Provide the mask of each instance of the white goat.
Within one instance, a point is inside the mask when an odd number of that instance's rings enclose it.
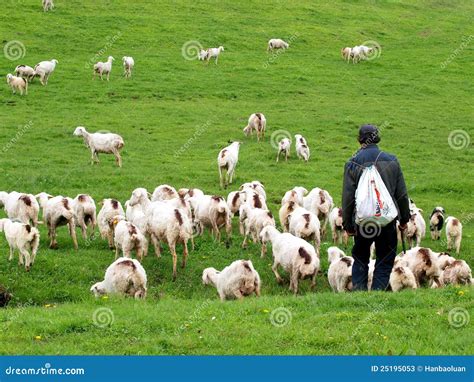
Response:
[[[231,143],[231,144],[220,151],[217,158],[220,182],[221,187],[227,188],[228,184],[232,184],[234,174],[238,161],[239,154],[239,150],[241,142],[236,141]],[[226,173],[224,174],[224,170]]]
[[[311,287],[316,286],[316,277],[320,266],[320,262],[313,246],[312,246],[304,240],[296,237],[288,233],[280,233],[274,226],[266,226],[262,231],[260,236],[263,243],[270,241],[272,245],[272,251],[274,260],[272,269],[279,284],[283,281],[278,272],[278,265],[290,274],[290,288],[296,296],[298,290],[298,280],[303,279],[307,277],[311,277]]]
[[[84,194],[79,194],[74,198],[73,202],[73,206],[75,217],[75,221],[77,226],[81,228],[83,238],[86,239],[87,237],[87,230],[90,225],[91,231],[90,237],[93,237],[96,224],[96,207],[95,203],[93,199],[90,195]]]
[[[122,162],[120,154],[120,150],[124,147],[124,140],[120,135],[112,133],[90,133],[86,131],[85,127],[79,126],[74,131],[73,135],[83,137],[85,145],[91,150],[91,164],[99,163],[98,153],[114,154],[116,164],[120,167],[122,166]]]
[[[31,223],[35,228],[38,223],[39,205],[34,195],[19,193],[14,191],[10,193],[0,192],[0,206],[4,206],[5,211],[8,217],[13,220],[18,220],[25,224]]]
[[[77,251],[78,247],[75,227],[75,216],[73,208],[73,201],[71,198],[60,196],[53,197],[43,192],[37,195],[40,205],[43,209],[43,217],[48,229],[48,235],[50,239],[50,248],[55,249],[57,248],[56,231],[57,227],[67,225],[68,227],[69,233],[73,241],[74,247]]]
[[[316,252],[319,258],[320,238],[320,223],[318,218],[316,215],[302,207],[296,207],[288,216],[289,223],[288,228],[289,232],[295,236],[309,241],[314,241],[314,245]]]
[[[152,201],[160,201],[174,199],[179,197],[179,195],[175,188],[171,186],[165,184],[157,187],[155,189],[152,195],[151,200]]]
[[[300,186],[296,186],[291,190],[287,191],[282,199],[281,204],[282,206],[286,204],[291,201],[295,202],[298,206],[303,206],[304,197],[308,192],[306,188]]]
[[[108,239],[108,244],[110,249],[114,249],[113,234],[114,236],[113,224],[113,220],[116,215],[126,216],[125,215],[123,208],[121,204],[118,200],[107,198],[109,199],[103,199],[102,203],[102,207],[97,215],[97,219],[100,235],[102,239]]]
[[[10,73],[6,75],[7,83],[10,87],[14,95],[18,90],[22,96],[25,93],[26,96],[28,93],[28,81],[22,77],[18,77],[14,76]]]
[[[289,44],[283,40],[281,39],[270,39],[268,42],[267,51],[268,51],[276,49],[287,49],[289,48]]]
[[[198,235],[202,235],[205,227],[209,227],[214,238],[219,242],[221,237],[220,230],[224,226],[227,235],[226,246],[229,247],[232,233],[231,217],[231,213],[227,204],[223,197],[217,196],[204,195],[200,197],[194,197],[190,199],[191,204],[193,207],[195,218],[195,224]]]
[[[265,116],[261,113],[254,113],[250,115],[247,126],[243,128],[244,133],[246,136],[253,135],[253,131],[255,130],[257,135],[257,141],[260,141],[260,139],[264,139],[265,132],[266,128],[266,120]]]
[[[311,190],[308,195],[304,198],[303,203],[303,207],[307,209],[317,215],[320,221],[321,225],[321,239],[325,238],[327,224],[329,220],[329,215],[334,206],[333,199],[330,195],[328,191],[316,187]]]
[[[90,290],[96,297],[99,297],[106,294],[118,294],[133,297],[137,299],[146,297],[147,289],[147,278],[145,270],[137,260],[124,257],[121,257],[113,262],[106,270],[104,280],[93,285]]]
[[[43,86],[47,85],[50,75],[53,73],[58,62],[56,59],[53,59],[49,61],[43,61],[39,63],[34,67],[35,75],[39,76],[40,77],[40,81]]]
[[[242,191],[246,189],[251,189],[255,191],[261,195],[266,201],[266,194],[264,185],[259,181],[257,180],[253,180],[255,181],[245,183],[240,186],[239,190]]]
[[[201,190],[197,188],[182,188],[178,190],[178,196],[185,199],[186,200],[190,199],[188,198],[204,196],[204,192]]]
[[[259,208],[252,208],[249,204],[245,204],[240,207],[239,218],[244,229],[244,239],[242,243],[242,248],[246,248],[248,236],[251,235],[254,243],[262,243],[261,248],[261,257],[265,256],[267,250],[266,243],[261,242],[260,234],[263,228],[269,225],[275,227],[275,222],[274,218],[270,210]]]
[[[107,81],[109,81],[110,74],[112,69],[112,63],[115,59],[111,56],[109,56],[107,61],[105,62],[97,62],[94,66],[94,79],[98,73],[102,81],[103,80],[103,76],[105,73]]]
[[[403,289],[408,288],[413,289],[417,289],[417,283],[414,275],[410,268],[405,266],[397,266],[399,265],[393,267],[390,275],[389,282],[392,291],[397,292]]]
[[[341,55],[343,59],[347,62],[349,62],[351,57],[351,53],[352,49],[350,47],[346,47],[341,49]]]
[[[115,258],[117,258],[121,249],[123,253],[123,257],[131,258],[131,251],[135,249],[137,258],[141,262],[144,256],[147,256],[148,246],[148,241],[138,227],[132,223],[125,220],[125,217],[118,215],[113,218],[114,232],[114,242],[116,250]]]
[[[131,77],[133,68],[135,63],[133,57],[127,56],[125,56],[122,58],[124,70],[124,75],[126,78],[130,78]]]
[[[226,267],[221,271],[219,271],[214,268],[205,268],[202,275],[203,284],[207,285],[211,284],[216,287],[221,301],[234,298],[241,299],[254,293],[255,293],[258,298],[260,294],[261,283],[259,274],[254,268],[252,262],[249,260],[236,260]]]
[[[32,81],[36,74],[33,68],[29,66],[25,65],[18,65],[15,69],[15,75],[19,77],[23,78],[30,82]]]
[[[443,284],[464,285],[473,285],[474,281],[472,278],[472,273],[470,268],[468,264],[463,260],[456,260],[448,265],[444,270],[442,276]]]
[[[286,160],[287,162],[290,155],[291,144],[291,140],[288,138],[284,138],[279,142],[278,147],[278,151],[276,159],[276,162],[279,162],[279,158],[281,154],[284,154],[285,158],[285,162]]]
[[[459,219],[454,217],[450,216],[446,220],[446,226],[447,250],[454,249],[458,255],[460,251],[461,242],[462,238],[462,224]]]
[[[12,221],[9,219],[0,219],[0,232],[4,232],[7,241],[9,245],[10,254],[9,257],[9,261],[12,261],[15,249],[18,249],[19,253],[19,265],[25,265],[26,271],[29,271],[35,260],[39,245],[40,239],[40,234],[37,228],[33,227],[28,224]],[[31,251],[31,257],[29,252],[29,251]]]
[[[354,261],[352,257],[345,256],[344,252],[336,247],[329,247],[327,251],[328,253],[329,268],[328,269],[328,280],[331,287],[334,292],[343,292],[352,290],[352,266]]]
[[[51,11],[54,7],[54,5],[53,0],[42,0],[42,4],[44,12]]]
[[[342,208],[334,207],[329,215],[329,223],[332,233],[333,243],[337,245],[338,244],[343,244],[346,248],[348,244],[348,236],[345,230],[344,231],[342,220],[343,220],[342,213]]]
[[[295,136],[295,145],[296,149],[297,157],[304,160],[307,163],[310,157],[310,150],[305,138],[302,135],[298,134],[296,135]]]
[[[207,58],[207,63],[209,63],[210,59],[214,57],[215,57],[215,63],[217,66],[218,58],[219,56],[222,51],[224,51],[224,47],[222,46],[217,47],[219,48],[211,48],[207,49],[207,53],[206,60]]]
[[[442,286],[441,273],[438,262],[437,256],[430,248],[415,247],[398,256],[397,266],[406,266],[411,270],[415,277],[417,283],[417,287],[421,286],[423,282],[428,281],[428,283],[440,287]]]
[[[148,232],[154,245],[156,257],[161,257],[160,241],[168,245],[172,256],[173,264],[173,281],[176,280],[177,272],[177,261],[176,244],[183,243],[183,252],[182,269],[186,265],[188,253],[187,243],[192,237],[193,232],[191,220],[179,209],[174,208],[168,203],[160,201],[151,203],[149,211],[147,211]]]

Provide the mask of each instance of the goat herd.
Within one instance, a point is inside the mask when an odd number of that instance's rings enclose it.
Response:
[[[271,243],[273,260],[272,270],[278,283],[282,282],[279,267],[289,273],[291,291],[297,295],[299,281],[309,277],[313,287],[320,269],[320,246],[329,225],[335,245],[348,245],[348,238],[342,226],[342,210],[334,205],[332,197],[325,189],[315,188],[308,192],[304,187],[295,187],[283,195],[279,216],[282,232],[277,229],[275,219],[267,206],[265,187],[260,181],[252,181],[229,193],[227,197],[208,195],[196,188],[178,190],[168,185],[158,186],[151,195],[145,188],[135,188],[124,208],[117,199],[103,199],[100,211],[96,215],[96,205],[91,195],[79,194],[74,198],[50,195],[44,192],[37,195],[15,192],[0,192],[0,207],[4,207],[8,218],[0,219],[0,231],[4,231],[10,250],[9,260],[12,260],[15,249],[19,252],[19,263],[29,271],[34,262],[39,247],[40,235],[38,228],[40,207],[43,221],[47,226],[51,249],[57,247],[57,227],[67,226],[75,248],[78,249],[76,227],[80,228],[84,240],[93,237],[97,225],[102,239],[106,239],[110,248],[115,250],[115,261],[107,268],[104,280],[93,285],[91,290],[96,296],[113,293],[142,298],[147,296],[147,276],[141,262],[148,252],[148,244],[151,239],[157,257],[161,256],[162,244],[168,245],[173,261],[173,281],[177,276],[177,245],[182,244],[182,269],[186,266],[188,254],[188,242],[194,250],[194,239],[209,228],[215,241],[221,242],[221,231],[225,230],[227,248],[232,236],[232,219],[238,215],[240,233],[243,237],[242,247],[247,248],[249,237],[261,246],[261,257],[266,255],[267,243]],[[438,253],[419,246],[427,228],[421,210],[411,203],[412,216],[405,234],[411,249],[397,257],[390,278],[390,286],[393,291],[421,286],[440,287],[446,284],[473,284],[470,267],[464,260],[457,260],[446,253]],[[250,260],[236,260],[221,271],[211,268],[203,269],[202,282],[216,286],[221,299],[240,298],[253,294],[260,295],[261,279]],[[74,135],[81,136],[91,152],[91,162],[99,162],[98,153],[114,154],[118,167],[122,164],[120,152],[124,145],[123,137],[112,133],[90,133],[82,126],[75,128]],[[336,246],[328,248],[329,271],[328,275],[329,284],[336,293],[352,290],[351,278],[353,259]],[[41,62],[33,68],[25,65],[16,66],[15,75],[7,74],[7,81],[14,91],[27,92],[28,82],[37,76],[45,86],[59,61],[53,60]],[[462,223],[454,217],[443,218],[445,213],[442,207],[436,207],[430,218],[432,240],[438,240],[444,224],[446,228],[447,247],[459,253],[462,235]],[[220,151],[217,158],[221,186],[225,188],[232,183],[238,159],[240,142],[233,142]],[[253,113],[243,131],[246,136],[256,133],[258,142],[264,138],[267,118],[261,113]],[[343,58],[355,62],[367,58],[372,48],[357,46],[341,50]],[[303,136],[295,135],[296,155],[305,161],[309,161],[310,153],[308,145]],[[106,62],[99,62],[94,65],[94,73],[109,80],[113,59],[111,55]],[[278,142],[277,162],[282,154],[287,161],[290,153],[291,139],[285,138]],[[209,61],[213,56],[217,60],[224,47],[200,50],[198,58]],[[268,41],[268,49],[287,49],[290,45],[279,38]],[[130,77],[134,66],[134,58],[125,56],[123,60],[125,77]],[[43,0],[44,11],[50,11],[54,5],[52,0]],[[370,262],[368,286],[370,290],[375,260]],[[130,258],[133,251],[138,259]]]
[[[40,208],[50,241],[50,248],[57,248],[57,227],[66,226],[77,250],[76,227],[80,228],[84,239],[92,238],[97,225],[101,236],[115,252],[115,261],[107,268],[104,281],[92,285],[91,291],[97,296],[112,293],[144,298],[147,290],[146,272],[141,264],[143,257],[147,256],[149,239],[153,244],[156,256],[161,258],[162,244],[168,245],[173,261],[173,281],[177,276],[177,244],[183,244],[182,265],[185,269],[188,255],[188,242],[194,250],[194,239],[208,228],[216,241],[221,242],[221,230],[225,232],[226,247],[231,243],[233,217],[238,216],[240,233],[243,237],[242,248],[247,247],[249,237],[261,246],[261,257],[266,255],[267,243],[271,243],[273,259],[272,268],[278,283],[282,283],[279,267],[289,273],[291,291],[297,294],[299,280],[310,278],[313,288],[320,268],[320,245],[329,224],[334,243],[347,245],[348,239],[342,227],[342,210],[334,205],[332,197],[326,190],[315,188],[309,192],[303,187],[295,187],[283,195],[279,216],[282,232],[277,229],[274,217],[267,206],[265,186],[259,180],[241,184],[239,190],[230,192],[226,200],[223,196],[209,195],[198,189],[176,189],[168,185],[158,186],[151,195],[145,188],[136,188],[125,203],[125,210],[117,199],[103,199],[100,211],[96,215],[96,205],[91,195],[81,194],[73,198],[50,195],[44,192],[36,195],[13,192],[0,192],[0,206],[4,207],[8,218],[0,219],[0,231],[4,231],[10,250],[9,261],[17,249],[19,253],[19,262],[28,271],[33,264],[39,247],[40,235],[38,228]],[[470,267],[464,260],[457,260],[446,253],[439,253],[419,246],[426,227],[420,209],[411,203],[412,216],[405,232],[412,248],[397,257],[390,278],[390,287],[394,292],[406,288],[417,288],[425,283],[431,287],[440,287],[446,284],[473,284]],[[243,297],[254,293],[260,295],[260,277],[250,260],[236,260],[221,271],[211,268],[203,269],[202,282],[216,286],[221,299]],[[337,247],[328,248],[328,280],[334,292],[344,292],[352,289],[351,277],[353,260]],[[446,218],[447,249],[453,248],[459,253],[462,234],[462,223],[453,217]],[[436,206],[430,219],[431,239],[439,239],[444,222],[444,209]],[[371,260],[368,285],[370,290],[375,261]],[[130,258],[133,251],[138,259]]]

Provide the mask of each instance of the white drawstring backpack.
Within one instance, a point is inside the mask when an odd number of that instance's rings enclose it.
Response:
[[[380,228],[385,226],[398,217],[398,211],[389,192],[386,187],[376,167],[377,160],[382,152],[380,152],[375,161],[371,166],[365,167],[359,180],[355,195],[356,209],[355,223],[363,226],[367,222],[376,223]]]

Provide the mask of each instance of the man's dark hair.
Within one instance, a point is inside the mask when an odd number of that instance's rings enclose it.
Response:
[[[380,138],[378,128],[374,125],[366,124],[368,125],[362,125],[359,130],[358,140],[360,144],[368,145],[371,144],[376,144],[380,142]]]

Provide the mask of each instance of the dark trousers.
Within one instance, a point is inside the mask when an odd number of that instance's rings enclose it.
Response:
[[[372,290],[386,290],[389,284],[389,279],[396,254],[397,248],[397,235],[395,221],[384,227],[379,229],[374,236],[372,231],[368,234],[364,229],[358,226],[356,234],[354,238],[354,245],[352,250],[352,254],[354,261],[352,271],[352,276],[353,290],[367,290],[368,276],[368,266],[370,259],[370,245],[375,242],[376,249],[376,261],[372,284]]]

